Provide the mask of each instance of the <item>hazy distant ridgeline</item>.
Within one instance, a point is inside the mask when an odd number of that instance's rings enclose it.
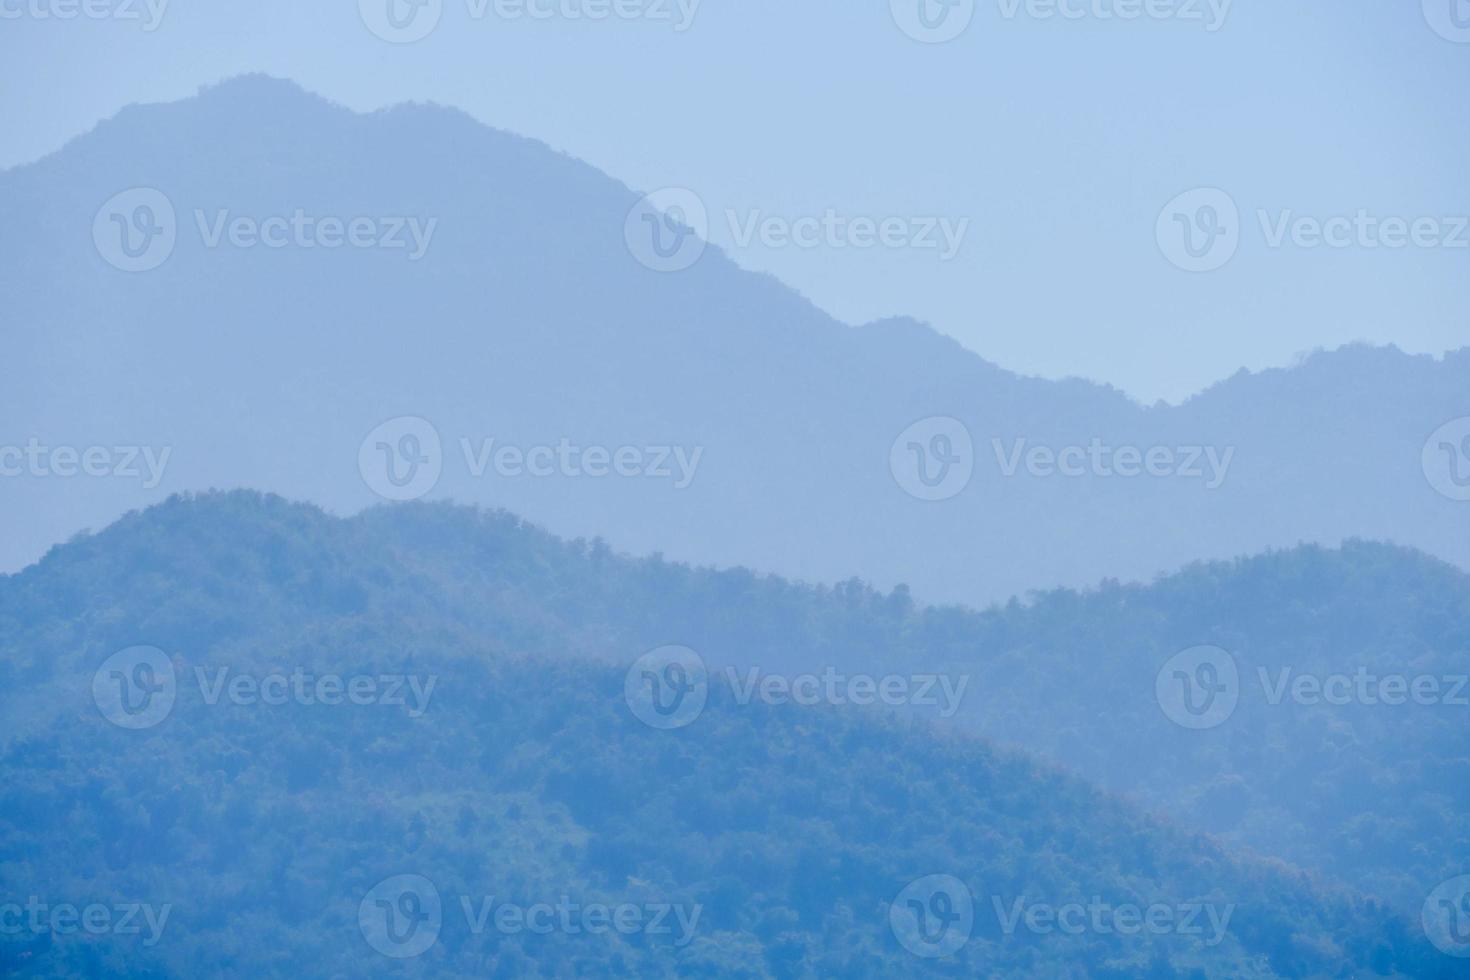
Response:
[[[983,656],[1009,630],[1031,630],[1041,607],[979,617],[956,610],[916,611],[903,593],[881,595],[854,584],[818,591],[739,571],[716,573],[615,556],[596,543],[558,541],[509,517],[444,507],[401,507],[342,522],[306,507],[244,493],[175,500],[60,548],[25,573],[0,580],[0,784],[0,874],[11,891],[170,907],[156,940],[16,934],[0,936],[0,966],[21,974],[258,975],[292,970],[312,975],[565,976],[911,976],[1205,977],[1456,976],[1460,962],[1427,947],[1413,922],[1284,865],[1231,855],[1217,843],[1164,825],[1075,779],[887,711],[740,703],[716,670],[703,713],[683,728],[662,732],[638,721],[625,698],[624,667],[653,641],[700,644],[713,664],[757,650],[810,668],[855,643],[854,660],[898,671],[924,666],[923,644]],[[315,676],[374,677],[400,672],[436,683],[417,713],[381,704],[210,702],[195,673],[223,669],[250,679],[301,668]],[[691,928],[671,936],[475,927],[460,902],[664,903],[687,911]],[[1230,910],[1221,933],[1010,930],[994,908],[1018,901]],[[912,956],[890,927],[890,907],[915,878],[947,874],[974,895],[971,938],[946,961]],[[94,703],[94,673],[120,648],[157,645],[180,680],[170,712],[132,731],[108,722]],[[444,902],[430,942],[417,958],[389,962],[359,926],[380,880],[420,875]],[[1270,570],[1214,568],[1132,593],[1131,607],[1189,609],[1255,599]],[[1361,567],[1368,578],[1397,565],[1403,580],[1455,577],[1414,557],[1371,548],[1368,554],[1282,556],[1280,568]],[[1057,629],[1068,606],[1079,620],[1119,597],[1054,595],[1044,604]],[[1040,640],[1033,659],[1058,659]],[[1201,575],[1219,588],[1196,595]]]
[[[0,505],[7,517],[0,567],[18,568],[79,529],[181,490],[252,485],[348,512],[378,500],[361,467],[420,457],[441,468],[430,495],[508,507],[566,536],[602,534],[618,547],[817,580],[859,575],[883,587],[906,581],[922,599],[979,603],[1038,588],[1147,577],[1190,561],[1357,535],[1399,542],[1470,567],[1470,505],[1438,494],[1421,469],[1421,450],[1437,427],[1470,414],[1470,350],[1435,359],[1364,347],[1316,355],[1291,370],[1234,376],[1179,407],[1141,407],[1109,387],[1016,377],[911,320],[852,327],[835,321],[774,279],[742,271],[714,247],[683,271],[657,273],[636,261],[625,236],[638,194],[586,165],[448,109],[415,105],[359,116],[278,81],[253,76],[224,84],[182,103],[130,108],[42,161],[0,174],[0,303],[7,382],[0,390],[0,451],[36,446],[39,462],[0,457],[22,473],[0,478]],[[155,189],[175,212],[171,253],[151,271],[121,272],[93,241],[148,242],[165,217],[119,192]],[[436,452],[396,431],[369,437],[387,419],[427,419],[440,441]],[[906,429],[932,417],[959,419],[973,444],[969,453],[934,426]]]

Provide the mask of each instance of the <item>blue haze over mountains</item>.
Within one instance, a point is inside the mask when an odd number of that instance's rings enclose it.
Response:
[[[360,115],[281,78],[252,73],[176,102],[130,106],[43,158],[0,173],[0,665],[0,976],[862,977],[1431,978],[1470,976],[1470,498],[1470,401],[1470,347],[1433,356],[1362,344],[1308,354],[1292,367],[1233,374],[1178,405],[1144,405],[1106,384],[1018,375],[910,317],[849,324],[711,244],[686,268],[661,272],[630,234],[678,222],[641,212],[644,192],[531,138],[490,128],[455,107],[413,103]],[[488,928],[468,913],[477,897],[525,905],[556,900],[678,909],[679,932]],[[22,901],[154,902],[172,916],[153,939],[11,927]],[[295,215],[394,223],[407,247],[243,247],[225,225]],[[1024,903],[1202,911],[1213,932],[1050,929],[1004,915]],[[495,451],[570,446],[657,456],[662,475],[498,473]],[[9,473],[14,447],[135,449],[134,477]],[[409,684],[409,705],[253,695],[287,674]],[[1056,473],[1056,454],[1087,461],[1095,448],[1187,460],[1191,474]],[[106,235],[163,228],[159,201],[175,213],[174,242],[155,267],[128,271]],[[858,699],[890,682],[928,684],[939,701]],[[1435,698],[1393,702],[1384,692],[1406,679],[1433,682]],[[813,702],[764,691],[838,679]],[[956,946],[947,943],[961,896],[975,903]],[[1372,677],[1343,701],[1311,693]]]
[[[640,266],[623,243],[624,220],[641,193],[536,141],[489,129],[453,109],[415,104],[359,116],[278,79],[248,75],[179,103],[130,107],[43,160],[1,173],[0,299],[16,364],[0,399],[10,429],[55,444],[171,447],[164,480],[151,491],[124,479],[0,480],[0,505],[12,519],[0,563],[15,571],[70,534],[180,491],[250,485],[350,514],[379,500],[358,473],[357,449],[374,426],[400,415],[429,419],[443,440],[443,473],[429,496],[505,507],[565,536],[602,536],[619,549],[829,582],[856,575],[883,588],[906,582],[920,600],[981,605],[1040,588],[1149,578],[1195,561],[1360,536],[1410,546],[1463,567],[1470,565],[1470,510],[1431,488],[1419,464],[1424,441],[1445,421],[1466,414],[1470,350],[1435,358],[1362,345],[1312,354],[1294,368],[1231,376],[1179,406],[1143,407],[1107,386],[1015,376],[912,320],[841,324],[773,278],[744,271],[711,246],[691,269],[663,274]],[[423,258],[410,262],[403,251],[204,248],[193,212],[264,217],[298,210],[325,215],[406,215],[437,221]],[[702,450],[692,481],[470,476],[460,443],[667,445]],[[1233,454],[1218,488],[1190,478],[1003,475],[996,448],[1087,446],[1094,438],[1110,446],[1208,447]],[[124,274],[99,257],[89,234],[95,212],[115,192],[138,185],[162,190],[178,211],[178,242],[168,262],[148,273]],[[889,445],[910,423],[934,415],[961,419],[974,438],[975,477],[954,499],[915,501],[888,472]]]

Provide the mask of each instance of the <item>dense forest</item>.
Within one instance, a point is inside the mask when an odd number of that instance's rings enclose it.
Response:
[[[597,542],[561,542],[506,515],[438,505],[396,506],[346,521],[276,498],[236,493],[180,498],[54,549],[38,566],[0,580],[0,902],[146,903],[171,910],[158,938],[7,930],[0,937],[0,966],[17,976],[68,973],[192,976],[231,974],[522,976],[977,976],[999,972],[1055,977],[1454,976],[1465,964],[1431,949],[1399,894],[1452,868],[1467,772],[1440,714],[1401,710],[1391,734],[1371,713],[1269,712],[1248,703],[1214,732],[1173,731],[1151,698],[1154,672],[1173,649],[1208,640],[1230,647],[1245,667],[1289,653],[1303,669],[1361,651],[1426,670],[1464,663],[1467,591],[1461,575],[1407,552],[1362,545],[1197,568],[1149,587],[1048,594],[985,612],[917,608],[902,590],[881,594],[854,582],[830,589],[614,555]],[[957,720],[922,711],[741,702],[720,666],[778,670],[950,671],[973,675]],[[695,648],[709,665],[708,704],[693,723],[662,731],[640,721],[624,691],[629,663],[667,643]],[[465,913],[485,898],[526,906],[568,898],[578,904],[670,906],[691,917],[670,933],[500,930]],[[1006,926],[1014,903],[1229,909],[1228,928],[1140,933]],[[93,681],[111,656],[141,644],[165,651],[178,693],[166,718],[132,731],[105,717]],[[361,920],[376,884],[403,874],[431,881],[444,906],[436,940],[414,959],[381,957]],[[914,956],[892,920],[906,887],[931,875],[949,876],[974,899],[973,925],[951,957]],[[221,669],[231,676],[413,677],[406,703],[274,703],[208,694]],[[1304,822],[1323,806],[1355,806],[1358,818],[1280,832],[1321,874],[1242,852],[1189,826],[1200,822],[1260,845],[1275,815]],[[1135,802],[1062,771],[1067,767],[1138,787],[1207,769]],[[983,741],[975,731],[1055,750],[1056,766]],[[1140,802],[1179,805],[1196,800],[1177,822],[1148,814]],[[1239,786],[1269,768],[1278,779]]]

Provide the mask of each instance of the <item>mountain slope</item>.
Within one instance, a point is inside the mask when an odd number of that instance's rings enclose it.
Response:
[[[545,610],[580,638],[575,653],[606,658],[677,643],[694,648],[714,671],[804,673],[935,674],[969,679],[950,721],[1047,758],[1176,821],[1344,880],[1410,910],[1441,880],[1461,873],[1468,841],[1460,815],[1470,809],[1464,692],[1454,681],[1470,672],[1470,579],[1454,568],[1402,549],[1357,542],[1335,552],[1309,547],[1231,563],[1201,564],[1149,586],[1108,585],[1086,594],[1060,590],[983,612],[917,606],[906,589],[880,594],[857,582],[815,589],[741,570],[717,571],[618,557],[601,544],[566,543],[511,518],[440,507],[373,510],[346,524],[305,522],[296,531],[304,541],[373,538],[384,551],[383,583],[404,594],[401,603],[433,601],[418,614],[455,624],[468,638],[501,632],[527,608]],[[1198,646],[1219,647],[1235,666],[1237,707],[1211,729],[1182,729],[1162,709],[1156,682],[1172,656]],[[1433,703],[1370,703],[1350,686],[1347,704],[1292,695],[1301,678],[1370,677],[1436,678]],[[25,574],[0,581],[1,607],[52,609],[64,619],[82,618],[85,595],[53,577],[51,558]],[[170,503],[168,525],[209,540],[218,532],[210,521],[193,530],[188,509]],[[283,537],[284,566],[318,568],[323,558]],[[343,570],[331,564],[292,584],[304,596],[323,595],[325,577]],[[72,562],[102,549],[105,534],[68,545]],[[134,517],[107,534],[138,525],[157,535],[161,521]],[[518,646],[514,650],[546,656],[568,652],[560,645]],[[126,574],[103,567],[93,577],[125,584]],[[192,565],[176,573],[210,579],[219,573]],[[245,566],[241,576],[275,575],[270,566]],[[355,594],[337,585],[330,601],[350,602]],[[30,655],[22,645],[13,669],[24,671]],[[159,551],[179,555],[184,547],[170,542]]]
[[[183,490],[255,485],[347,513],[398,491],[386,482],[385,457],[408,445],[374,430],[387,420],[413,416],[433,427],[411,455],[441,469],[428,494],[508,507],[566,536],[603,534],[621,548],[828,581],[855,572],[884,587],[907,581],[927,601],[987,602],[1035,588],[1147,577],[1192,561],[1354,536],[1397,541],[1470,567],[1470,506],[1437,494],[1420,469],[1424,443],[1447,420],[1470,415],[1470,350],[1435,360],[1386,349],[1321,353],[1291,371],[1234,377],[1180,407],[1142,408],[1110,388],[1013,376],[910,320],[848,327],[771,278],[743,271],[715,247],[684,271],[661,273],[639,264],[624,235],[640,195],[584,164],[441,107],[411,105],[359,116],[273,79],[248,76],[175,104],[132,107],[38,163],[0,173],[0,309],[7,311],[0,352],[17,369],[0,393],[1,446],[133,451],[132,475],[56,477],[53,455],[0,480],[0,507],[14,519],[0,547],[0,567],[18,568],[70,534]],[[173,249],[150,271],[120,271],[118,227],[145,220],[129,188],[155,189],[175,212]],[[565,445],[616,454],[623,446],[641,451],[630,476],[556,463],[545,476],[492,462],[503,446],[527,453]],[[961,420],[973,447],[948,444],[974,475],[952,498],[926,502],[912,442],[933,479],[943,431],[909,426],[937,416]],[[1108,454],[1075,477],[1025,463],[1032,449],[1059,453],[1096,444]],[[320,221],[367,219],[365,242],[400,241],[405,247],[317,247]],[[1169,476],[1110,477],[1116,450],[1173,453]],[[255,243],[273,218],[284,247]]]
[[[1148,819],[1082,783],[913,718],[876,711],[742,703],[716,674],[704,712],[686,726],[662,731],[638,720],[621,665],[643,651],[602,626],[599,604],[609,597],[645,629],[663,612],[640,603],[650,578],[709,602],[691,605],[686,629],[785,619],[789,603],[837,626],[882,598],[852,587],[818,595],[774,581],[615,558],[598,545],[558,542],[511,519],[432,507],[400,508],[345,522],[272,498],[235,494],[176,500],[58,549],[26,574],[0,579],[1,710],[10,723],[0,745],[0,877],[9,893],[171,909],[155,937],[5,935],[0,954],[16,974],[259,975],[272,973],[539,976],[597,973],[649,976],[1453,976],[1455,965],[1382,907],[1285,867],[1231,856],[1214,843]],[[93,676],[116,650],[141,642],[161,648],[179,680],[171,711],[130,731],[94,699]],[[315,677],[435,679],[430,697],[343,704],[207,695],[214,670],[256,680],[300,669]],[[974,897],[968,939],[941,960],[913,956],[889,921],[911,884],[937,874]],[[682,909],[687,929],[538,932],[473,914],[488,904],[529,910],[539,903]],[[1215,909],[1221,929],[1169,927],[1158,934],[1004,924],[1015,905]],[[383,900],[432,930],[432,943],[406,959],[418,929],[373,931],[376,897],[407,874],[439,907]],[[569,588],[578,579],[604,581],[604,597]]]

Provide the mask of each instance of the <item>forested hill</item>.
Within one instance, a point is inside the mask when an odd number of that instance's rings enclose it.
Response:
[[[346,521],[276,499],[241,493],[178,499],[54,550],[40,565],[0,581],[0,884],[5,902],[139,903],[168,913],[138,935],[30,933],[0,935],[0,964],[14,974],[339,975],[546,976],[576,974],[723,976],[842,976],[1453,976],[1459,963],[1426,945],[1416,923],[1332,884],[1162,823],[1077,779],[987,745],[941,721],[887,710],[743,700],[718,665],[756,660],[792,672],[851,648],[850,672],[881,659],[877,637],[894,640],[886,673],[905,673],[962,648],[975,654],[1064,600],[984,614],[915,610],[901,593],[880,595],[855,584],[831,589],[616,557],[594,543],[557,541],[508,517],[445,507],[401,507]],[[637,697],[636,657],[670,642],[700,648],[710,667],[704,709],[671,725]],[[528,930],[497,911],[543,905],[634,909],[624,928]],[[116,672],[168,698],[108,700]],[[1159,928],[1124,931],[1110,909],[1154,910]],[[1084,928],[1061,929],[1046,910],[1087,909]],[[1080,608],[1121,599],[1105,593],[1066,600]],[[335,703],[315,681],[337,678]],[[371,697],[343,700],[363,680]],[[164,659],[126,653],[143,645]]]
[[[257,637],[274,616],[389,617],[528,656],[595,657],[617,662],[668,643],[689,646],[715,670],[801,672],[942,673],[970,679],[952,714],[955,723],[1046,757],[1185,825],[1342,879],[1412,912],[1441,880],[1463,873],[1470,835],[1460,815],[1470,810],[1470,690],[1456,688],[1470,672],[1470,576],[1411,550],[1357,541],[1334,550],[1309,546],[1229,563],[1199,564],[1148,586],[1104,585],[1089,592],[1058,590],[984,611],[917,607],[902,589],[880,594],[856,582],[814,588],[738,569],[717,571],[616,555],[597,542],[561,541],[509,516],[437,504],[379,509],[349,520],[330,520],[313,508],[246,496],[177,499],[68,546],[0,587],[9,607],[65,623],[100,602],[158,619],[188,642],[200,609],[220,606],[203,641],[218,642],[222,628]],[[1230,716],[1204,731],[1182,728],[1162,711],[1155,682],[1173,656],[1200,646],[1219,648],[1235,667],[1238,702]],[[175,603],[140,602],[128,595],[155,565],[196,594],[178,623]],[[1434,686],[1430,703],[1376,697],[1395,678]],[[1302,684],[1349,683],[1349,704],[1295,695]],[[275,598],[246,616],[247,596],[267,587]]]

